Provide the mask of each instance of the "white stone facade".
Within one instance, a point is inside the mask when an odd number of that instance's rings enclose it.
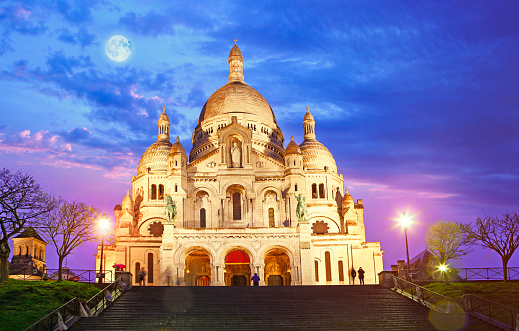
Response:
[[[212,95],[203,108],[192,138],[193,145],[189,157],[178,140],[172,145],[169,136],[170,123],[164,108],[158,122],[158,139],[144,153],[139,164],[137,175],[132,178],[132,189],[115,209],[115,246],[105,246],[104,265],[125,264],[134,275],[140,267],[148,271],[148,285],[250,285],[251,276],[256,273],[261,277],[260,285],[328,285],[351,284],[350,272],[352,267],[365,269],[365,283],[375,283],[377,273],[383,270],[382,253],[379,242],[366,242],[362,200],[355,201],[343,187],[343,176],[338,174],[335,160],[326,147],[316,140],[314,119],[308,109],[303,119],[304,141],[298,146],[292,139],[285,149],[283,134],[277,125],[273,111],[262,96],[243,82],[243,57],[235,44],[229,56],[229,82]],[[308,222],[299,223],[296,216],[296,193],[306,197],[308,209]],[[174,224],[168,224],[165,214],[165,198],[169,195],[176,202],[177,214]],[[99,253],[96,261],[99,268]]]

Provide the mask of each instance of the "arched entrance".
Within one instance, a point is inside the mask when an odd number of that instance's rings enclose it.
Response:
[[[225,284],[227,286],[249,286],[251,279],[250,258],[244,251],[236,250],[229,253],[225,258],[225,274],[224,272]]]
[[[279,249],[274,249],[267,254],[265,258],[265,273],[264,278],[267,286],[289,286],[291,282],[290,260],[287,254],[283,251]]]
[[[210,261],[209,255],[205,251],[201,250],[197,250],[190,253],[186,258],[185,282],[187,286],[209,286],[211,282],[211,278]]]

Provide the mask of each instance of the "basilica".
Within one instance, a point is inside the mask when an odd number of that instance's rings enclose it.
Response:
[[[260,278],[260,286],[313,285],[352,285],[351,270],[361,267],[365,272],[365,284],[377,283],[377,274],[383,270],[380,242],[366,242],[362,199],[355,201],[345,188],[343,175],[339,174],[333,154],[317,139],[316,122],[308,107],[301,114],[304,139],[299,145],[292,137],[286,146],[284,134],[278,126],[273,110],[261,94],[245,83],[243,70],[244,60],[236,41],[229,54],[229,81],[210,96],[201,111],[192,135],[192,147],[188,155],[178,136],[173,144],[170,139],[170,123],[165,107],[158,119],[157,141],[150,145],[141,157],[136,175],[132,177],[132,188],[115,208],[115,244],[104,246],[103,266],[122,264],[133,274],[135,284],[137,272],[143,268],[147,273],[146,285],[229,286],[249,286],[255,272]],[[299,196],[306,199],[306,218],[295,215]],[[168,200],[176,205],[176,216],[172,219],[165,214]],[[98,269],[101,261],[100,246],[96,259]]]

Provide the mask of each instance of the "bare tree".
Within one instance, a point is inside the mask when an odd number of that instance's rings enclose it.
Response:
[[[62,268],[64,259],[77,247],[89,241],[94,241],[97,237],[97,228],[96,223],[100,214],[96,209],[83,203],[75,202],[70,203],[62,200],[59,204],[59,207],[54,210],[44,222],[41,233],[44,238],[55,247],[58,258],[58,281],[62,281]]]
[[[495,251],[501,256],[502,262],[504,281],[507,282],[507,268],[508,262],[516,250],[519,246],[519,215],[516,213],[506,213],[501,217],[491,217],[477,218],[475,222],[464,226],[463,229],[467,235],[469,241],[475,244]]]
[[[426,236],[426,242],[431,253],[440,264],[446,264],[449,260],[458,259],[472,251],[467,244],[466,235],[456,223],[447,221],[439,221],[429,227]]]
[[[32,176],[19,171],[14,173],[5,168],[0,171],[0,227],[1,231],[0,236],[0,283],[5,282],[9,278],[8,259],[10,254],[9,239],[23,231],[25,227],[37,224],[48,213],[56,207],[56,200],[52,197],[42,192],[40,186]]]

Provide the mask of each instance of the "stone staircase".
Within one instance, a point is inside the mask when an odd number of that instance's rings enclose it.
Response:
[[[334,330],[366,330],[370,329],[391,330],[436,330],[429,320],[429,309],[387,289],[374,285],[356,286],[304,286],[280,287],[134,287],[117,300],[112,306],[97,317],[83,318],[73,325],[69,330],[263,330],[301,330],[305,329]],[[468,318],[465,330],[493,330],[492,326],[473,318]]]

